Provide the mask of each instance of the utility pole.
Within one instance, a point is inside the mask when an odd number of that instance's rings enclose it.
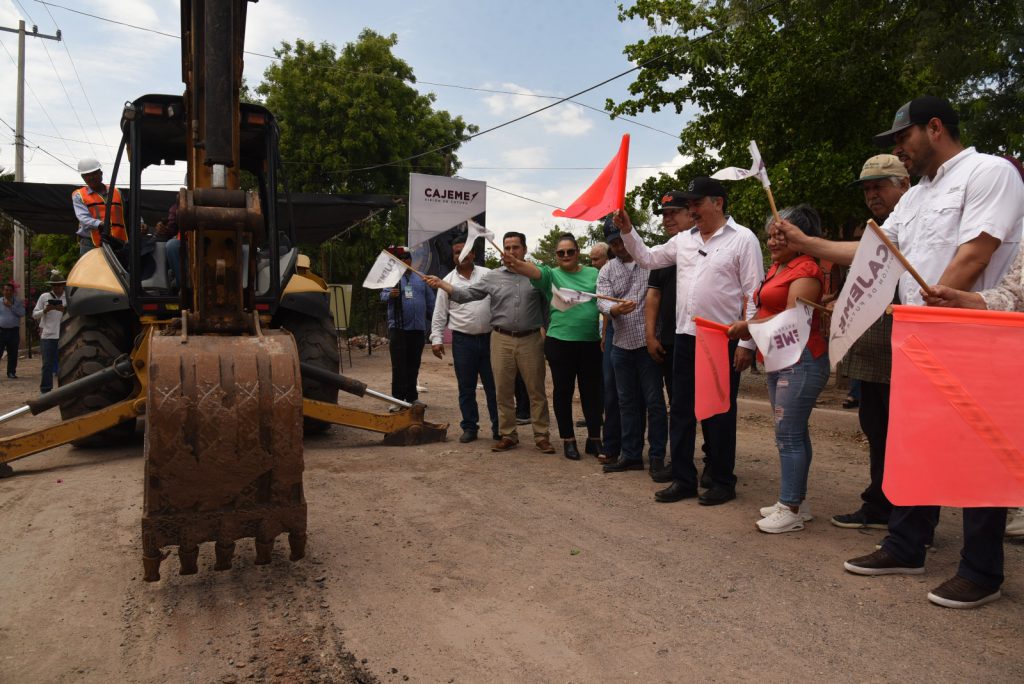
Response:
[[[24,182],[24,100],[25,78],[25,39],[27,35],[38,38],[61,41],[61,32],[59,28],[55,36],[39,34],[37,26],[33,25],[31,34],[27,34],[25,22],[20,19],[18,29],[0,26],[0,31],[18,33],[18,67],[15,144],[15,182]],[[16,287],[20,292],[23,300],[27,302],[26,271],[25,266],[25,235],[24,228],[16,222],[13,228],[13,274]],[[25,325],[22,317],[20,337],[25,340]]]

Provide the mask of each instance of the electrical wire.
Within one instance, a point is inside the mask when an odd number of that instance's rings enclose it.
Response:
[[[34,90],[26,79],[24,82],[26,87],[32,95],[40,109],[56,133],[60,136],[60,131],[50,116],[48,111],[42,104]],[[4,42],[0,39],[0,45],[14,64],[17,65],[17,61],[10,52]],[[65,146],[70,156],[74,157],[74,154],[65,140]]]

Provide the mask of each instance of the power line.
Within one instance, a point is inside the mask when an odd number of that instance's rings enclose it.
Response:
[[[561,209],[561,207],[556,206],[515,193],[499,188],[488,183],[487,186],[490,189],[496,190],[502,193],[509,195],[537,204],[555,209]]]
[[[71,54],[67,39],[61,41],[64,47],[66,53],[89,109],[104,146],[111,147],[108,143],[103,132],[103,128],[99,122],[87,91],[78,72],[76,63]],[[61,30],[48,6],[43,5],[58,31]]]
[[[26,133],[31,133],[32,135],[66,141],[81,144],[92,144],[114,149],[116,146],[103,143],[90,143],[90,141],[71,138],[65,138],[58,136],[46,134],[36,131],[28,132]]]
[[[41,110],[53,129],[60,135],[60,131],[49,114],[48,110],[42,104],[34,90],[26,79],[24,82],[29,91],[32,95]],[[0,41],[0,46],[2,46],[5,52],[14,64],[17,65],[17,62],[8,49],[6,45],[3,41]],[[75,155],[65,141],[65,147],[67,148],[69,155],[73,157]]]

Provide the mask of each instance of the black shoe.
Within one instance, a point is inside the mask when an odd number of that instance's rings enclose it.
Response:
[[[711,476],[706,465],[702,468],[701,475],[699,481],[699,486],[704,489],[711,489],[715,486]]]
[[[564,452],[565,458],[578,461],[582,458],[578,450],[577,444],[575,440],[564,440]]]
[[[607,473],[620,472],[631,470],[644,470],[644,466],[642,460],[629,460],[620,455],[619,459],[610,463],[606,463],[603,467],[603,472]]]
[[[459,439],[459,443],[469,443],[477,440],[478,434],[477,430],[464,430]]]
[[[17,379],[17,378],[16,374],[12,373],[8,373],[7,376],[10,379]]]
[[[649,473],[652,480],[657,483],[668,483],[673,481],[673,477],[671,467],[660,467],[652,466]]]
[[[13,469],[9,465],[5,463],[0,463],[0,479],[9,477],[13,475],[14,473]]]
[[[717,485],[709,489],[699,496],[698,503],[705,506],[711,506],[723,504],[736,498],[735,490],[732,488],[728,488]]]
[[[594,456],[600,456],[602,440],[595,438],[587,438],[585,446],[585,453]]]
[[[655,492],[655,501],[664,503],[673,502],[696,497],[698,492],[694,489],[689,489],[685,487],[678,481],[673,481],[671,485],[665,489]]]
[[[866,528],[883,530],[888,528],[888,520],[870,517],[861,510],[848,514],[838,514],[833,516],[830,521],[834,526],[851,529],[862,529]]]

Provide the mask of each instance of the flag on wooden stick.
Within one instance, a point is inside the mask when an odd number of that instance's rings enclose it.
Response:
[[[891,248],[884,243],[875,230],[868,229],[861,239],[843,287],[835,302],[831,323],[829,346],[830,365],[835,368],[853,344],[885,311],[892,302],[900,278],[906,270]]]
[[[483,238],[493,242],[496,234],[472,220],[467,220],[467,236],[465,244],[459,255],[459,262],[462,262],[472,250],[475,243],[479,238]]]
[[[750,169],[744,169],[737,167],[727,167],[713,174],[711,177],[718,180],[725,180],[732,181],[741,180],[752,177],[757,177],[764,187],[768,188],[770,185],[766,167],[760,155],[759,150],[755,141],[751,140],[748,148],[752,157],[752,165]]]
[[[729,411],[731,404],[730,381],[730,362],[728,350],[729,342],[726,332],[729,326],[697,317],[693,319],[696,325],[695,374],[695,416],[699,421]]]
[[[625,189],[630,136],[624,133],[617,153],[590,187],[573,203],[565,210],[557,209],[552,212],[553,216],[593,221],[601,218],[612,212],[624,208]]]
[[[811,306],[798,302],[795,307],[784,311],[762,322],[752,320],[748,322],[748,330],[763,357],[766,371],[773,372],[789,367],[798,362],[810,336],[813,312]]]
[[[386,251],[382,250],[375,261],[363,283],[363,288],[374,289],[388,289],[397,285],[408,266]]]
[[[883,490],[894,505],[936,505],[962,507],[1024,507],[1024,421],[1020,421],[1019,391],[1012,379],[1024,376],[1024,358],[1017,352],[1024,343],[1024,314],[910,306],[895,306],[892,337],[893,356],[890,411]],[[993,353],[998,351],[998,363],[994,363]]]

